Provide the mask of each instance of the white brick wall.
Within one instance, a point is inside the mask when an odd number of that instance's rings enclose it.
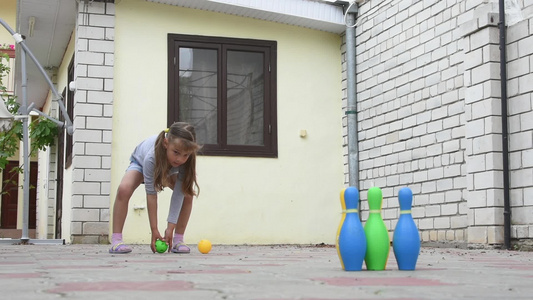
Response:
[[[389,209],[384,218],[390,229],[398,217],[397,191],[403,186],[409,186],[414,192],[413,215],[421,230],[423,240],[465,239],[466,213],[459,210],[459,203],[464,202],[463,191],[467,185],[461,183],[460,177],[465,176],[461,166],[465,165],[463,135],[464,93],[459,91],[463,86],[463,59],[449,58],[461,53],[457,30],[461,1],[385,1],[382,5],[368,2],[361,6],[359,15],[360,25],[356,28],[358,109],[360,149],[360,186],[363,203],[362,208],[366,207],[366,190],[374,185],[383,189],[384,201]],[[482,98],[484,88],[481,84],[479,93]]]
[[[113,102],[114,24],[115,20],[113,3],[99,3],[91,2],[84,11],[83,3],[79,5],[75,62],[75,72],[76,90],[74,100],[74,129],[73,140],[74,144],[72,169],[74,174],[72,192],[73,204],[71,234],[73,243],[90,243],[107,242],[107,238],[109,226],[109,208],[111,155],[112,107]]]
[[[464,37],[465,55],[464,75],[466,79],[465,103],[466,121],[465,131],[467,160],[466,158],[467,183],[468,223],[469,227],[467,240],[472,243],[503,243],[503,201],[494,201],[492,195],[498,194],[503,196],[503,175],[502,164],[494,163],[495,160],[502,161],[501,113],[499,98],[496,102],[492,97],[500,97],[499,84],[499,49],[492,46],[498,44],[499,36],[498,28],[494,26],[494,22],[484,22],[494,14],[495,6],[485,3],[481,3],[473,8],[473,20],[477,22],[477,26],[471,27],[467,20],[462,26],[462,33]]]
[[[58,164],[57,158],[58,154],[58,142],[54,146],[50,147],[48,153],[49,157],[48,174],[44,174],[43,177],[47,179],[46,185],[47,189],[47,196],[46,194],[47,202],[47,222],[46,220],[47,227],[45,231],[47,236],[37,238],[54,239],[55,237],[56,213],[57,189],[57,185],[59,181],[57,172]],[[54,100],[48,113],[49,116],[59,119],[59,105],[56,100]],[[39,176],[41,176],[42,165],[40,163],[39,170]],[[38,194],[39,199],[43,197]],[[38,206],[41,201],[37,201]],[[39,223],[39,220],[37,220],[37,227]]]
[[[363,222],[367,217],[366,190],[375,185],[384,191],[384,219],[391,232],[398,216],[397,191],[404,186],[409,186],[414,192],[413,215],[424,241],[451,241],[477,243],[503,243],[503,178],[501,124],[498,7],[486,0],[418,1],[367,1],[360,5],[356,31],[357,88],[361,203]],[[523,223],[513,223],[513,237],[533,238],[533,150],[533,22],[531,18],[508,28],[508,77],[510,149],[512,203],[521,203],[513,208],[513,218]],[[532,10],[533,1],[519,2]],[[343,71],[346,66],[343,55]]]
[[[528,0],[522,3],[524,10],[524,16],[530,17],[508,28],[507,32],[508,50],[508,71],[509,87],[508,96],[509,132],[510,170],[511,202],[511,215],[512,225],[511,236],[516,239],[533,238],[533,134],[533,18],[531,14],[533,7],[533,1]]]

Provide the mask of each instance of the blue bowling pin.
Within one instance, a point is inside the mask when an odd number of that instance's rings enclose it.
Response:
[[[340,196],[341,200],[341,205],[343,209],[342,214],[342,218],[337,231],[336,246],[342,268],[347,271],[360,271],[365,257],[367,245],[365,233],[361,222],[359,218],[358,210],[359,200],[359,192],[357,188],[353,187],[348,187],[342,191]]]
[[[400,208],[400,216],[395,228],[393,238],[393,249],[399,270],[414,270],[420,251],[421,244],[419,232],[414,221],[411,213],[412,201],[413,197],[411,189],[405,187],[400,190],[398,195]]]

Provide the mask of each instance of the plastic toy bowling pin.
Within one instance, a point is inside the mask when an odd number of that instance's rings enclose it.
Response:
[[[409,188],[405,187],[400,190],[398,195],[400,208],[400,216],[395,228],[393,238],[393,249],[399,270],[414,270],[419,255],[421,243],[419,232],[414,221],[411,213],[412,199],[412,192]]]
[[[364,229],[366,235],[367,249],[365,259],[366,266],[368,270],[385,270],[390,250],[390,240],[387,228],[381,216],[382,200],[382,192],[380,188],[376,187],[371,187],[368,192],[369,216],[365,224]]]
[[[340,196],[342,209],[342,218],[337,231],[336,246],[342,268],[347,271],[361,271],[366,251],[366,239],[363,227],[359,218],[358,210],[359,198],[359,191],[354,187],[349,187],[342,190]]]

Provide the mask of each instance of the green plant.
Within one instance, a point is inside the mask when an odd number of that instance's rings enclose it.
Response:
[[[58,135],[59,131],[57,124],[43,117],[39,117],[31,121],[29,125],[29,136],[31,139],[30,152],[30,156],[35,155],[40,150],[44,150],[46,147],[53,146]],[[21,120],[14,120],[10,129],[0,132],[0,170],[4,170],[10,158],[16,153],[23,138],[23,126]],[[9,61],[9,56],[4,53],[0,53],[0,93],[2,100],[11,114],[17,115],[20,105],[16,100],[15,96],[7,93],[7,89],[4,85],[2,79],[6,75],[12,70],[3,62]],[[23,172],[24,165],[20,165],[10,177],[13,178],[19,173]],[[5,193],[4,188],[6,185],[5,183],[2,188],[2,194]]]

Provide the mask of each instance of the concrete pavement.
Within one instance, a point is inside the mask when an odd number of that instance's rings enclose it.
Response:
[[[133,252],[129,254],[108,254],[108,245],[11,245],[0,244],[0,299],[146,299],[150,298],[195,299],[331,299],[533,299],[533,252],[522,252],[499,250],[440,248],[422,247],[416,271],[398,271],[392,248],[385,271],[372,271],[346,272],[341,269],[336,250],[333,246],[230,246],[214,245],[210,254],[202,254],[192,245],[191,254],[152,254],[148,245],[133,245]]]

